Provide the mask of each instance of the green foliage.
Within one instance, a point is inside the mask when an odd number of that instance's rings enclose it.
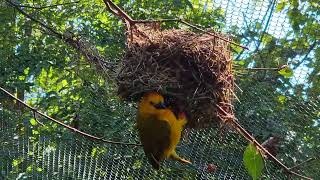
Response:
[[[256,180],[260,178],[262,174],[262,170],[264,169],[264,161],[262,156],[260,153],[253,144],[250,143],[244,152],[243,157],[243,162],[250,175],[253,179],[254,180]]]
[[[206,28],[214,28],[232,33],[235,37],[235,41],[248,46],[251,51],[245,51],[237,46],[232,46],[236,66],[240,68],[255,67],[278,67],[285,64],[290,66],[277,72],[266,71],[252,72],[237,75],[240,88],[245,92],[238,95],[241,103],[236,105],[236,115],[241,123],[261,142],[272,134],[281,134],[286,139],[283,146],[301,150],[303,154],[285,148],[281,158],[292,166],[297,160],[290,157],[308,158],[320,154],[315,150],[320,148],[319,112],[306,114],[312,110],[306,102],[318,99],[320,92],[320,57],[319,38],[320,34],[319,11],[319,0],[279,0],[275,6],[273,19],[280,12],[289,24],[287,28],[280,28],[279,32],[267,31],[281,24],[267,23],[268,14],[262,19],[244,19],[246,26],[240,26],[241,22],[236,15],[232,16],[233,24],[227,24],[225,15],[229,13],[221,6],[210,1],[186,0],[151,1],[136,0],[132,1],[114,1],[135,19],[149,19],[182,18]],[[103,74],[99,74],[77,51],[48,33],[36,23],[31,21],[3,2],[0,2],[0,86],[4,87],[40,110],[63,122],[100,137],[121,141],[130,141],[129,135],[135,131],[135,104],[122,102],[115,93],[116,87],[114,83],[105,79]],[[72,4],[39,9],[22,8],[28,13],[62,33],[69,31],[80,37],[88,39],[108,61],[118,63],[124,51],[125,45],[124,24],[106,10],[102,0],[80,1]],[[41,118],[34,119],[33,115],[17,107],[14,102],[0,94],[0,109],[5,106],[9,109],[1,110],[2,116],[7,122],[9,127],[16,127],[19,137],[28,134],[34,145],[41,141],[40,135],[56,139],[62,138],[73,139],[72,135],[58,125]],[[46,171],[30,163],[21,169],[24,159],[17,156],[11,163],[14,168],[11,179],[21,176],[27,176],[19,172]],[[42,7],[71,2],[64,0],[40,1],[22,0],[16,3],[32,6]],[[89,155],[97,159],[109,152],[107,148],[92,147]],[[53,143],[48,143],[45,148],[38,151],[54,152],[58,145]],[[146,164],[140,160],[132,163],[132,169],[142,169]],[[163,28],[186,28],[176,23],[164,23]],[[260,0],[247,4],[253,9],[264,1]],[[254,152],[250,144],[244,155],[248,156],[247,151]],[[18,116],[21,117],[16,125],[13,120]],[[228,7],[232,6],[232,1],[227,1]],[[104,174],[109,173],[101,169],[99,173]],[[252,174],[258,175],[258,167]],[[318,172],[310,172],[317,178]],[[18,108],[16,115],[11,111]],[[249,157],[255,157],[253,152]],[[309,72],[304,74],[305,68]]]
[[[289,78],[293,76],[294,73],[293,70],[292,70],[288,67],[286,67],[278,71],[280,75],[284,76],[285,78]]]

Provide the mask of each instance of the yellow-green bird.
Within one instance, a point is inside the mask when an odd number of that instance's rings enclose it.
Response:
[[[146,93],[141,100],[139,104],[138,110],[137,121],[137,126],[139,133],[140,139],[146,156],[154,169],[160,169],[160,162],[167,158],[171,158],[178,161],[191,164],[191,162],[180,157],[179,157],[175,151],[176,146],[179,142],[183,128],[187,121],[184,113],[179,113],[177,119],[174,114],[165,104],[163,96],[155,92],[150,93]]]

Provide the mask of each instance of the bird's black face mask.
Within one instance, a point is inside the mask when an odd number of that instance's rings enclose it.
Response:
[[[157,103],[159,104],[154,104],[154,107],[157,109],[163,109],[167,108],[166,104],[164,103]]]

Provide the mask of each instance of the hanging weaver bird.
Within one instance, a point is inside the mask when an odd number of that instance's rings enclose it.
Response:
[[[140,103],[139,102],[137,121],[137,126],[139,133],[140,138],[145,154],[154,169],[160,169],[160,162],[167,158],[171,158],[178,161],[191,164],[191,162],[180,157],[179,157],[175,151],[176,146],[180,139],[183,128],[187,121],[185,117],[184,113],[178,113],[178,119],[170,109],[166,107],[163,96],[155,92],[151,92],[144,95]]]

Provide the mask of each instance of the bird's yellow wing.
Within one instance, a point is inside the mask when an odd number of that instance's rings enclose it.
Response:
[[[157,169],[161,168],[159,162],[165,159],[166,157],[165,151],[169,149],[170,143],[170,134],[171,129],[169,124],[167,121],[159,119],[159,116],[153,115],[155,116],[151,116],[146,119],[143,118],[138,116],[138,121],[137,125],[139,132],[140,139],[143,145],[144,152],[147,157],[153,168]]]

